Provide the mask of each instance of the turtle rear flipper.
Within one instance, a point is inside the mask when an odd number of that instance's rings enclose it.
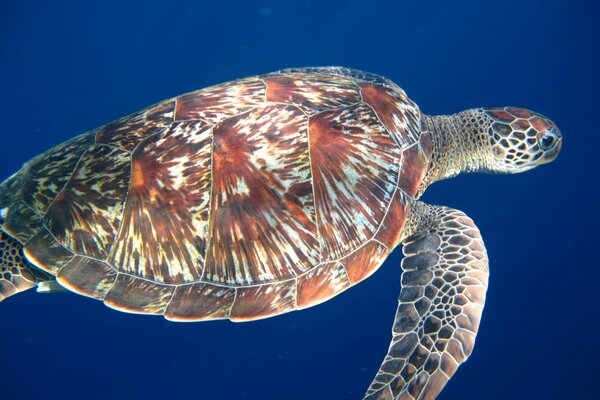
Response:
[[[461,363],[465,361],[472,352],[484,304],[488,280],[488,262],[486,250],[478,229],[470,218],[458,210],[416,202],[412,206],[407,225],[410,236],[403,241],[402,287],[393,328],[393,337],[386,357],[364,399],[434,399],[439,393]]]
[[[0,302],[6,298],[18,293],[34,287],[41,282],[50,282],[54,281],[54,277],[30,265],[23,256],[22,249],[22,245],[16,240],[4,232],[0,228]]]

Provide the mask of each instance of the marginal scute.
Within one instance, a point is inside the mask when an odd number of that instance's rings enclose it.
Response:
[[[390,249],[375,241],[368,241],[365,245],[346,257],[341,261],[347,272],[350,281],[353,285],[365,279],[375,272],[383,262],[389,253]]]
[[[427,161],[428,162],[430,162],[432,157],[433,149],[433,145],[430,132],[424,130],[421,134],[419,141],[422,152],[422,154]],[[422,122],[420,126],[424,126],[424,122]]]
[[[116,271],[109,265],[102,261],[90,258],[79,256],[75,256],[60,269],[56,276],[58,282],[63,286],[79,294],[98,299],[103,299],[108,290],[112,287],[116,278]]]
[[[46,228],[42,229],[27,242],[24,248],[24,254],[28,261],[39,268],[55,275],[59,269],[74,257],[74,254],[55,239]]]
[[[296,300],[296,280],[289,280],[284,282],[254,286],[236,288],[236,297],[231,312],[230,319],[237,322],[265,318],[291,311],[296,309],[295,298]]]
[[[13,295],[31,288],[36,286],[36,284],[19,276],[13,275],[10,280],[1,278],[3,277],[0,274],[0,302],[9,297]]]
[[[414,197],[417,193],[420,185],[425,175],[428,165],[428,161],[419,145],[415,144],[414,146],[410,147],[403,152],[402,156],[401,171],[399,183],[399,187],[407,194],[411,197]]]
[[[201,283],[195,284],[178,286],[173,297],[164,314],[165,318],[174,321],[198,321],[220,319],[224,319],[229,317],[235,296],[235,289],[227,287]]]
[[[175,103],[172,99],[149,107],[116,120],[98,129],[95,133],[96,143],[103,143],[112,145],[130,151],[139,143],[146,138],[163,131],[174,121],[174,113]]]
[[[389,248],[392,249],[398,245],[402,231],[407,215],[409,202],[402,190],[396,190],[390,204],[385,216],[375,236],[375,239],[384,244]]]
[[[297,307],[300,309],[316,305],[325,301],[351,286],[344,268],[339,262],[332,262],[317,266],[307,273],[298,278],[297,297]]]
[[[115,309],[126,312],[142,314],[162,314],[167,306],[173,294],[175,287],[171,285],[162,285],[154,282],[123,274],[118,274],[114,283],[104,298],[104,303],[108,306]]]

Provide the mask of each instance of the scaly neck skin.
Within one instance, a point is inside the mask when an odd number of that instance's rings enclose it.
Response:
[[[433,148],[432,161],[422,186],[425,187],[437,181],[453,177],[462,172],[488,171],[490,148],[488,128],[491,124],[491,119],[484,114],[481,109],[474,109],[447,116],[424,116],[425,128],[430,132]]]

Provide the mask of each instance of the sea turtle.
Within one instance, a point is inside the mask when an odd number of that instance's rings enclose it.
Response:
[[[488,257],[478,229],[470,218],[456,209],[426,204],[418,200],[429,184],[465,172],[517,173],[554,160],[561,148],[561,133],[553,122],[536,112],[514,107],[472,109],[449,116],[426,116],[394,82],[377,75],[340,67],[289,69],[229,82],[169,99],[77,137],[32,159],[0,186],[0,300],[37,285],[40,292],[62,288],[101,300],[111,308],[134,313],[159,314],[172,321],[226,320],[245,321],[273,316],[322,303],[373,274],[397,245],[403,244],[401,290],[388,353],[366,394],[366,399],[433,399],[472,351],[484,303],[488,279]]]

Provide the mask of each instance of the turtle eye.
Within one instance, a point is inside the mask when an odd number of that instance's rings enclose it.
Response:
[[[539,141],[540,145],[543,150],[548,150],[552,148],[556,143],[558,139],[558,136],[557,134],[554,130],[550,130],[546,132],[546,133]]]

